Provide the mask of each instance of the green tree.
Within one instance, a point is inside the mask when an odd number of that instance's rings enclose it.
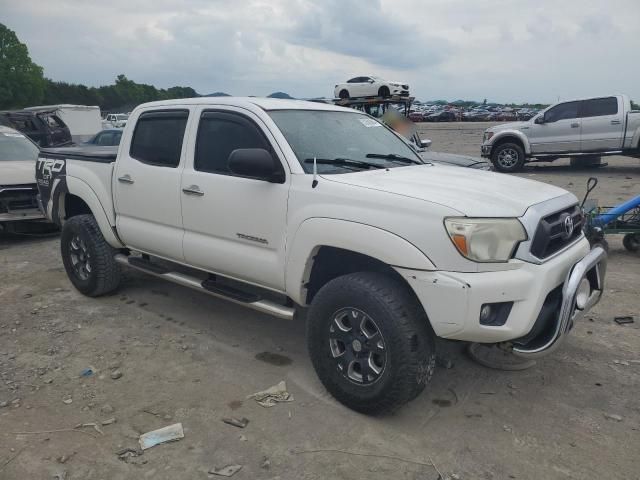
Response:
[[[4,25],[0,23],[0,108],[13,108],[39,104],[43,100],[45,81],[43,75],[43,68],[32,62],[26,45],[20,42],[15,33]]]

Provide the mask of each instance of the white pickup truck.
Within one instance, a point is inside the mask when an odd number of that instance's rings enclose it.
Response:
[[[583,218],[574,195],[553,186],[494,173],[425,163],[397,134],[366,114],[331,105],[291,100],[228,97],[146,103],[134,109],[117,150],[54,149],[42,151],[36,169],[42,208],[50,219],[62,226],[61,244],[62,260],[72,284],[85,295],[98,296],[117,289],[123,265],[287,320],[299,309],[306,313],[308,347],[313,364],[324,385],[340,401],[357,411],[374,414],[393,410],[420,394],[433,373],[436,337],[474,342],[497,343],[526,358],[546,354],[555,349],[581,316],[597,302],[602,294],[606,263],[604,249],[591,249],[581,230]]]
[[[619,155],[640,156],[640,111],[632,111],[630,98],[626,94],[606,97],[591,98],[558,103],[541,112],[528,121],[511,123],[491,127],[485,131],[481,148],[482,156],[490,158],[497,170],[503,172],[513,172],[521,170],[525,162],[540,161],[550,161],[567,156],[573,160],[592,159],[609,155]]]

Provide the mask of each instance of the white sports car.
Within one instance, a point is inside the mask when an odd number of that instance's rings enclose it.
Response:
[[[352,78],[346,82],[335,85],[334,93],[335,97],[343,99],[363,97],[387,97],[399,95],[400,96],[409,96],[409,85],[403,82],[394,82],[385,80],[375,76],[363,76]]]

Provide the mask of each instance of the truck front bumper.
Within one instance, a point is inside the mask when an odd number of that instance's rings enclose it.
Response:
[[[554,350],[577,321],[599,301],[603,291],[607,257],[601,247],[590,250],[588,242],[584,238],[557,256],[540,265],[515,260],[509,263],[506,270],[475,273],[436,271],[427,272],[399,268],[395,269],[407,280],[425,309],[436,335],[443,338],[485,343],[509,342],[517,355],[530,357],[545,355]],[[480,313],[484,305],[500,308],[506,304],[505,316],[492,324],[483,324],[480,319]]]
[[[492,145],[486,144],[488,145],[483,145],[485,144],[481,145],[481,156],[485,158],[489,158],[491,154]]]

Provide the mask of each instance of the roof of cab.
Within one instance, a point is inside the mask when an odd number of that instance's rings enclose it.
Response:
[[[257,107],[263,110],[309,110],[342,111],[355,112],[354,110],[330,104],[300,100],[288,99],[282,99],[259,97],[196,97],[198,98],[177,99],[152,102],[141,104],[137,108],[172,106],[199,105],[229,105],[248,108]]]

